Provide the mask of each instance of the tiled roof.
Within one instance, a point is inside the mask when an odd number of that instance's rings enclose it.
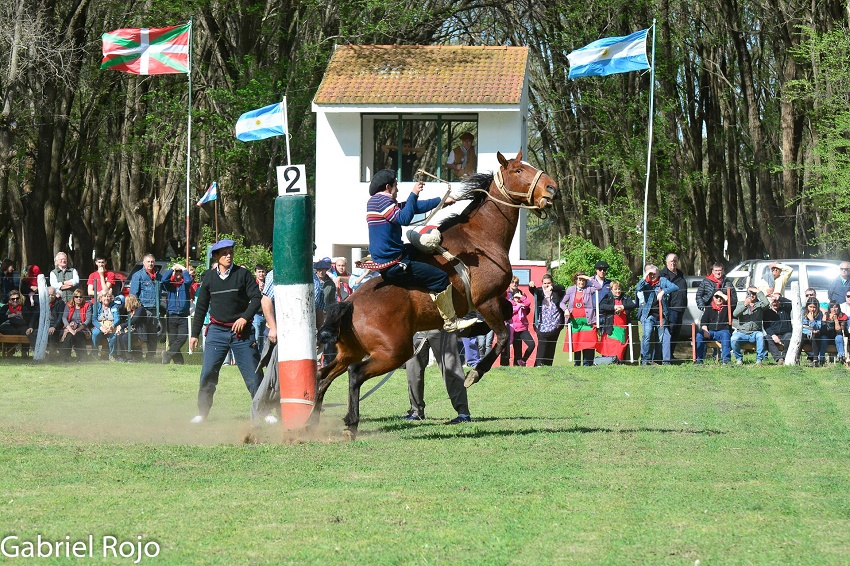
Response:
[[[528,57],[528,47],[365,45],[358,46],[349,45],[336,48],[314,100],[318,105],[422,104],[518,104],[521,98]]]

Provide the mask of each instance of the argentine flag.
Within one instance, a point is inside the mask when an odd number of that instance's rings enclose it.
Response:
[[[197,203],[197,206],[201,206],[206,203],[217,200],[217,182],[212,182],[208,189]]]
[[[646,53],[646,38],[648,30],[642,30],[624,37],[611,37],[598,40],[568,54],[570,66],[568,79],[589,76],[602,76],[650,68]]]
[[[242,114],[238,120],[235,128],[236,138],[244,142],[259,140],[286,134],[284,123],[284,115],[283,102],[281,102]]]

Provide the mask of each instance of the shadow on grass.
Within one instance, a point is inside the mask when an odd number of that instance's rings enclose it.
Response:
[[[624,434],[647,433],[702,435],[709,436],[725,434],[724,431],[713,429],[673,428],[655,428],[651,427],[627,428],[594,427],[580,426],[533,426],[516,429],[486,430],[479,429],[474,425],[487,422],[504,422],[508,423],[520,420],[531,420],[540,421],[545,419],[525,417],[503,419],[497,418],[476,418],[472,423],[455,425],[446,425],[439,422],[421,422],[417,423],[401,422],[390,422],[375,429],[372,433],[408,432],[414,436],[433,438],[451,438],[461,436],[475,438],[505,436],[527,435],[545,433],[576,434],[591,434],[595,433],[612,434]],[[373,422],[397,420],[399,419],[374,419]]]

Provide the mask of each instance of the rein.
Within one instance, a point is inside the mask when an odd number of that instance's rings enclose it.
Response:
[[[494,175],[494,180],[499,190],[509,201],[502,200],[491,195],[488,190],[478,189],[472,189],[468,192],[480,192],[485,194],[491,200],[509,207],[523,209],[538,211],[542,210],[538,205],[528,205],[515,202],[514,196],[521,197],[529,201],[538,182],[543,173],[540,169],[529,186],[528,192],[524,193],[509,191],[505,188],[501,170],[498,170]],[[420,168],[417,172],[432,178],[439,182],[449,185],[449,193],[452,186],[446,181]],[[435,211],[443,207],[446,196],[443,200]]]

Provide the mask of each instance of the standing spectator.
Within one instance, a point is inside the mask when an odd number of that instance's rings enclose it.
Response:
[[[679,261],[677,254],[673,253],[668,253],[665,259],[665,267],[660,270],[659,275],[680,288],[669,295],[669,313],[667,323],[671,338],[671,359],[674,358],[674,354],[682,329],[682,322],[684,313],[687,309],[687,284],[683,272],[678,269]]]
[[[51,354],[58,354],[60,341],[64,324],[63,317],[65,309],[65,303],[61,298],[61,294],[56,290],[51,287],[47,287],[47,292],[49,299],[49,318],[47,352]],[[40,305],[36,296],[36,300],[31,309],[29,323],[26,333],[31,347],[34,351],[39,331],[40,317]]]
[[[564,297],[566,289],[561,284],[555,284],[551,275],[547,272],[541,279],[541,287],[537,288],[533,280],[528,283],[529,290],[535,298],[535,327],[538,339],[538,350],[534,366],[552,366],[558,337],[564,326],[565,316],[560,304]]]
[[[88,296],[92,298],[93,302],[97,302],[97,298],[103,290],[111,293],[115,282],[115,277],[114,273],[106,269],[106,259],[103,257],[98,257],[95,259],[96,271],[90,274],[88,278],[87,285]]]
[[[6,305],[0,308],[0,334],[25,336],[27,332],[27,321],[29,318],[29,309],[24,308],[22,296],[18,290],[13,289],[9,294]],[[22,356],[26,357],[29,347],[22,344]]]
[[[168,348],[162,352],[162,364],[166,365],[173,360],[175,364],[180,365],[184,363],[182,348],[188,339],[189,331],[189,318],[191,307],[190,292],[193,281],[191,276],[185,267],[180,264],[174,264],[172,268],[161,274],[162,286],[166,293],[166,326],[168,341]]]
[[[610,291],[600,303],[600,313],[603,318],[602,334],[598,349],[600,355],[615,357],[618,361],[624,359],[625,350],[628,344],[629,320],[629,313],[635,310],[638,306],[636,302],[625,295],[622,289],[622,284],[616,280],[610,283]]]
[[[703,363],[707,340],[715,340],[721,344],[721,363],[725,365],[731,361],[731,329],[729,323],[729,314],[726,294],[720,290],[716,290],[713,296],[711,306],[704,310],[695,339],[696,358],[694,363],[699,364]]]
[[[77,361],[81,361],[88,356],[87,345],[91,338],[91,303],[86,301],[82,290],[74,289],[72,296],[72,303],[67,303],[63,315],[64,329],[61,341],[61,345],[66,361],[70,360],[72,349],[76,351]]]
[[[327,272],[331,266],[330,261],[323,259],[313,263],[314,274],[313,274],[316,329],[320,328],[324,322],[324,312],[326,308],[325,302],[324,283],[327,276]]]
[[[793,273],[793,268],[780,262],[774,262],[769,265],[770,274],[769,281],[761,281],[756,286],[767,294],[776,293],[783,295],[788,282]]]
[[[458,352],[456,336],[443,330],[430,330],[414,334],[414,347],[420,351],[405,363],[409,391],[410,409],[405,417],[406,420],[416,421],[425,419],[424,384],[424,375],[429,356],[428,347],[433,352],[444,379],[451,403],[458,416],[444,424],[459,424],[471,421],[466,388],[464,386],[464,376]]]
[[[23,295],[32,298],[34,294],[37,296],[39,292],[37,279],[41,269],[36,265],[29,265],[25,271],[21,280],[20,290]],[[55,291],[59,292],[58,289]]]
[[[826,357],[826,349],[830,343],[835,345],[838,363],[843,363],[845,358],[844,337],[846,333],[848,317],[841,312],[839,303],[830,300],[827,311],[823,318],[821,326],[822,346],[822,356]]]
[[[320,262],[321,266],[331,266],[325,269],[318,270],[319,278],[321,285],[321,289],[323,306],[324,312],[332,305],[337,302],[337,288],[329,274],[329,270],[332,268],[332,263],[329,257],[324,257]],[[336,356],[337,351],[335,343],[325,343],[323,350],[323,354],[321,366],[323,367],[330,363]]]
[[[136,296],[145,310],[143,317],[136,326],[139,338],[145,342],[147,347],[147,361],[153,361],[156,356],[159,324],[158,318],[161,287],[161,275],[155,269],[155,257],[151,254],[147,254],[142,258],[143,268],[132,275],[130,285],[130,293]]]
[[[192,285],[190,287],[190,300],[194,303],[197,290],[200,286],[200,282],[198,280],[196,276],[196,268],[190,264],[187,268],[187,271],[191,277],[193,281]]]
[[[653,332],[657,331],[658,339],[662,345],[662,364],[669,365],[671,360],[670,331],[667,322],[670,310],[669,299],[670,294],[679,290],[679,287],[660,275],[657,266],[649,263],[645,268],[645,277],[639,281],[636,289],[639,306],[639,316],[643,329],[643,334],[641,344],[641,357],[643,366],[653,363],[650,353],[650,346]]]
[[[265,330],[266,325],[263,311],[261,308],[254,316],[252,323],[254,338],[257,344],[258,353],[263,351]],[[259,263],[255,265],[254,274],[258,287],[261,291],[265,288],[267,273],[266,267]]]
[[[594,294],[599,288],[599,282],[590,278],[582,270],[574,274],[573,279],[574,285],[566,289],[560,306],[570,326],[571,343],[567,344],[575,356],[574,361],[575,366],[581,365],[592,366],[595,355],[595,351],[598,340],[596,329],[596,320],[594,302]]]
[[[508,334],[508,339],[504,348],[500,354],[500,366],[506,367],[510,365],[510,352],[513,341],[513,334],[510,322],[508,319],[505,323]],[[513,297],[519,286],[519,278],[514,275],[509,282],[509,286],[505,293],[505,299],[512,305]]]
[[[198,347],[198,339],[208,311],[210,316],[205,344],[198,396],[199,414],[192,419],[192,423],[200,423],[206,420],[212,405],[220,370],[228,351],[232,351],[252,401],[261,379],[257,372],[259,357],[251,332],[253,316],[261,306],[261,294],[255,279],[249,271],[233,264],[234,241],[225,239],[215,243],[211,249],[216,267],[205,272],[202,277],[202,284],[199,289],[189,345],[192,351]]]
[[[463,132],[459,137],[461,144],[453,149],[449,154],[446,164],[447,168],[453,171],[456,180],[465,179],[477,173],[477,157],[474,145],[474,134],[467,132]]]
[[[738,303],[733,312],[733,317],[738,320],[737,327],[731,336],[731,346],[738,365],[743,364],[741,346],[745,342],[756,343],[756,365],[760,365],[767,356],[767,351],[765,347],[765,335],[763,331],[763,318],[764,312],[769,306],[769,302],[763,292],[754,287],[750,287],[744,301]]]
[[[802,346],[809,344],[810,350],[808,357],[808,361],[815,367],[821,364],[826,355],[822,352],[821,326],[823,317],[817,299],[813,297],[809,297],[806,301],[805,308],[802,317]]]
[[[723,264],[715,263],[712,267],[712,273],[703,279],[698,287],[695,299],[698,307],[703,310],[711,306],[712,298],[714,294],[717,290],[721,290],[725,293],[728,293],[728,307],[733,310],[737,304],[737,295],[733,285],[725,276]]]
[[[92,316],[92,340],[93,350],[92,355],[97,358],[100,347],[100,339],[105,338],[108,345],[108,359],[115,362],[116,358],[117,337],[116,329],[120,321],[120,313],[119,306],[115,304],[113,294],[109,291],[102,291],[97,295],[97,300],[94,304]],[[101,360],[106,356],[101,355]]]
[[[512,343],[514,360],[514,366],[525,366],[528,360],[535,348],[535,343],[531,334],[528,330],[529,326],[528,317],[531,307],[531,302],[519,288],[515,293],[512,299],[512,305],[513,313],[511,321],[511,326],[513,337]],[[525,352],[523,352],[523,342],[526,347]]]
[[[763,323],[767,348],[778,365],[784,365],[785,353],[789,347],[792,334],[792,323],[791,319],[792,305],[791,301],[781,296],[780,292],[775,292],[769,296],[770,308],[763,310]]]
[[[828,301],[834,301],[840,304],[841,300],[850,289],[850,262],[844,261],[839,265],[839,276],[830,286],[828,290]]]
[[[353,292],[349,282],[351,274],[347,271],[347,260],[343,257],[339,257],[334,260],[331,270],[327,273],[334,282],[336,287],[337,301],[343,301]]]
[[[66,303],[71,301],[75,290],[77,289],[80,283],[80,279],[76,269],[68,267],[68,260],[67,255],[63,252],[58,252],[54,258],[55,264],[55,269],[50,272],[50,285],[61,292],[62,296]],[[35,292],[37,292],[37,282]]]
[[[19,289],[20,284],[18,276],[15,270],[15,264],[9,259],[4,259],[0,268],[0,301],[5,302],[10,291]]]
[[[607,273],[610,267],[606,261],[600,260],[594,265],[595,273],[592,279],[596,281],[597,284],[593,284],[590,286],[598,287],[595,297],[595,308],[598,314],[598,307],[605,297],[610,291],[611,280],[606,277]]]

